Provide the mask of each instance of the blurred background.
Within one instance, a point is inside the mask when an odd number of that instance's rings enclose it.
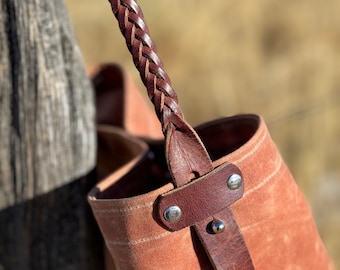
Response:
[[[312,208],[319,231],[338,269],[340,269],[340,94],[340,1],[306,0],[287,1],[279,0],[212,0],[208,1],[196,0],[144,0],[139,2],[142,8],[160,55],[171,78],[187,120],[193,125],[219,117],[240,113],[257,113],[264,117],[276,143]],[[108,0],[66,0],[70,15],[86,64],[91,65],[110,62],[119,63],[140,85],[140,89],[145,92],[111,11]]]

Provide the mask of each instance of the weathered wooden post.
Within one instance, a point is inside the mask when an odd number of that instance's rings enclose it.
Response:
[[[95,164],[95,136],[93,95],[90,82],[87,78],[81,55],[72,31],[63,0],[50,1],[46,0],[0,0],[0,228],[0,269],[101,269],[102,256],[100,239],[86,201],[86,193],[93,184],[94,178],[89,176]]]

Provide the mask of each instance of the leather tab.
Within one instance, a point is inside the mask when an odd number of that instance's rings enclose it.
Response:
[[[203,176],[187,184],[160,196],[157,203],[158,208],[157,210],[160,222],[169,230],[176,231],[192,225],[211,216],[212,216],[233,203],[242,197],[244,189],[243,180],[239,189],[232,190],[228,188],[227,182],[230,176],[234,174],[238,174],[242,176],[241,172],[236,165],[225,163]],[[181,211],[181,216],[176,222],[170,222],[165,219],[164,213],[169,206],[178,206]]]
[[[253,270],[254,268],[253,263],[242,235],[232,212],[229,208],[225,208],[213,217],[224,222],[225,229],[222,233],[214,234],[211,230],[211,226],[212,218],[201,221],[195,224],[194,227],[202,243],[215,270],[236,270],[240,269],[245,270]]]
[[[209,156],[201,140],[198,136],[195,130],[194,130],[183,120],[175,117],[171,117],[176,120],[175,125],[170,123],[167,127],[166,140],[165,150],[166,148],[166,157],[169,169],[175,186],[180,187],[188,183],[193,178],[197,178],[206,174],[213,169],[213,166]]]
[[[110,0],[112,10],[118,20],[121,31],[125,38],[127,46],[133,57],[134,63],[140,73],[143,82],[147,89],[149,98],[154,104],[157,115],[162,125],[162,129],[166,139],[166,156],[168,165],[176,190],[166,195],[166,199],[160,200],[158,214],[164,226],[172,230],[177,230],[208,218],[227,206],[242,196],[243,192],[243,186],[233,191],[228,190],[226,180],[230,176],[221,168],[232,168],[227,166],[214,170],[210,157],[196,132],[184,121],[183,115],[178,105],[177,96],[171,85],[170,79],[164,69],[161,61],[157,54],[155,45],[151,39],[148,28],[144,21],[143,13],[135,0],[118,1]],[[163,215],[164,211],[173,204],[180,207],[174,222],[167,222]],[[201,241],[205,245],[211,245],[210,241]],[[214,247],[208,248],[209,252],[213,252]],[[195,177],[200,177],[195,181],[189,182]],[[198,234],[202,234],[201,230],[197,230]],[[211,264],[215,264],[213,259]]]

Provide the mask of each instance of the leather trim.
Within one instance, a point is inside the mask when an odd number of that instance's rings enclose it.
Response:
[[[253,263],[242,235],[232,212],[229,208],[226,208],[214,216],[214,218],[223,221],[225,225],[225,229],[222,233],[216,234],[211,232],[210,226],[213,219],[204,220],[195,224],[194,227],[212,264],[216,270],[250,270],[254,269]]]
[[[150,100],[154,103],[156,113],[162,125],[162,129],[166,139],[166,156],[169,169],[174,183],[176,187],[180,187],[179,192],[181,193],[181,186],[184,185],[192,179],[192,174],[197,177],[205,175],[210,175],[209,171],[215,171],[211,160],[200,138],[192,128],[184,120],[183,115],[178,105],[178,101],[177,96],[171,85],[170,79],[164,69],[161,61],[157,54],[155,45],[150,37],[148,28],[144,20],[143,14],[136,1],[132,0],[118,1],[110,0],[112,10],[118,21],[120,29],[125,38],[127,46],[133,57],[134,63],[140,73],[143,82],[147,89]],[[193,196],[201,197],[190,190],[196,187],[202,185],[214,191],[219,191],[213,189],[214,183],[207,185],[203,185],[209,180],[197,182],[200,184],[186,186],[183,190],[190,191],[186,193],[182,194],[183,198],[187,198],[187,202],[191,202]],[[204,210],[202,214],[200,207],[214,204],[211,202],[204,202],[211,197],[203,196],[202,205],[193,205],[192,209],[198,209],[198,211],[193,211],[193,214],[199,213],[203,216],[207,214]],[[242,245],[241,249],[248,250],[243,242],[236,242]],[[206,245],[213,245],[210,241],[201,241]],[[204,194],[204,188],[198,188],[197,191],[199,191]],[[191,222],[197,220],[192,214]],[[202,234],[202,230],[197,230],[198,234]],[[218,196],[212,194],[213,198]],[[210,209],[207,212],[210,212],[214,209]],[[222,196],[221,200],[226,197]]]
[[[228,178],[233,174],[243,175],[236,165],[224,163],[207,174],[187,184],[160,196],[156,204],[159,220],[163,226],[170,230],[174,231],[179,230],[212,216],[233,203],[242,197],[244,189],[243,180],[241,185],[238,189],[234,190],[229,189],[227,185]],[[178,206],[182,212],[181,218],[175,222],[170,222],[165,219],[163,214],[168,207],[174,205]]]

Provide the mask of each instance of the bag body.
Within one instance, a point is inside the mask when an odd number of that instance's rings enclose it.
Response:
[[[242,170],[245,188],[243,197],[231,206],[232,211],[239,226],[249,251],[255,269],[334,269],[317,231],[308,205],[276,148],[264,123],[262,118],[254,115],[241,115],[213,121],[196,128],[216,167],[227,161],[237,165]],[[150,147],[142,140],[129,136],[123,130],[108,126],[99,128],[99,139],[106,145],[125,145],[130,149],[121,149],[121,153],[114,147],[105,149],[109,151],[99,156],[99,164],[105,160],[111,160],[113,156],[121,157],[127,155],[124,163],[119,168],[113,167],[111,173],[93,189],[89,195],[89,201],[115,265],[116,269],[213,269],[194,231],[188,227],[178,231],[172,232],[162,227],[154,216],[156,202],[158,197],[174,188],[164,166],[164,159],[160,158],[160,144],[156,142],[157,147]],[[151,150],[156,148],[156,154]]]
[[[274,144],[262,118],[256,115],[239,115],[212,121],[193,129],[185,120],[178,103],[178,99],[152,41],[141,10],[134,0],[110,0],[112,9],[143,82],[161,125],[164,139],[156,140],[154,119],[141,100],[137,106],[129,96],[139,98],[131,92],[122,85],[124,94],[112,95],[115,79],[106,84],[111,76],[96,76],[104,91],[104,98],[98,97],[98,153],[97,174],[102,181],[90,192],[88,199],[103,236],[112,261],[107,261],[112,269],[136,269],[140,270],[161,269],[169,270],[188,269],[214,269],[218,270],[247,269],[334,269],[316,229],[310,209]],[[127,132],[112,125],[126,127]],[[125,107],[132,109],[132,113],[126,113]],[[134,136],[142,134],[143,138]],[[149,134],[155,136],[148,139]],[[112,120],[118,116],[118,121]]]

